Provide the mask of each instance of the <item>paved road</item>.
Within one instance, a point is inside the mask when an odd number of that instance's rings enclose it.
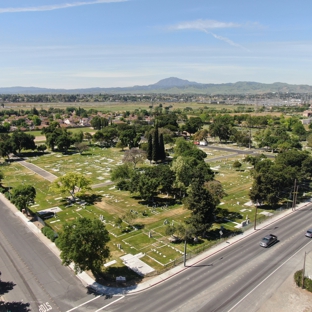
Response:
[[[205,159],[206,162],[224,159],[232,157],[239,155],[247,155],[256,156],[261,154],[262,152],[265,153],[266,157],[271,158],[275,158],[276,154],[269,154],[262,149],[237,149],[229,147],[224,147],[213,145],[206,145],[208,146],[203,146],[199,147],[204,151],[207,152],[207,150],[218,150],[230,153],[232,153],[227,155],[210,158],[209,157]]]
[[[182,273],[173,277],[166,282],[139,294],[128,295],[117,303],[110,306],[109,311],[151,311],[155,312],[160,311],[220,311],[250,312],[257,311],[272,295],[285,280],[298,269],[303,262],[304,251],[312,251],[312,241],[304,236],[306,229],[311,227],[312,213],[312,205],[309,206],[283,219],[264,229],[258,231],[249,237],[234,244],[228,248],[189,268]],[[280,241],[272,247],[266,249],[259,246],[259,242],[263,236],[272,232],[277,235]]]
[[[45,170],[33,164],[26,161],[19,161],[20,164],[30,170],[39,175],[45,179],[51,182],[52,182],[57,179],[57,176],[56,176]],[[91,184],[91,188],[98,188],[113,184],[113,182],[109,181],[100,183],[92,185]]]
[[[19,161],[20,164],[25,167],[32,171],[41,176],[45,179],[51,182],[52,182],[57,179],[57,176],[56,176],[41,168],[31,163],[25,162],[27,161],[21,160],[23,161]]]
[[[4,301],[9,303],[15,301],[17,302],[18,308],[13,309],[11,304],[11,311],[27,311],[28,307],[32,311],[62,311],[94,312],[122,297],[107,299],[105,297],[87,293],[87,290],[68,267],[62,266],[60,261],[50,250],[46,245],[42,243],[34,233],[23,223],[19,217],[9,209],[6,203],[0,197],[0,256],[1,286],[0,295]]]

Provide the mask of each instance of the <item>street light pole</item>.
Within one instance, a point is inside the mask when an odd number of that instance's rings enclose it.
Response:
[[[186,255],[187,246],[186,239],[185,237],[184,246],[184,268],[186,265],[186,259],[187,253]]]

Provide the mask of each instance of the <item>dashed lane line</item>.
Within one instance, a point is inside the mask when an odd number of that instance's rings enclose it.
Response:
[[[231,308],[227,311],[229,312],[233,310],[236,307],[244,300],[253,292],[262,284],[283,266],[291,259],[303,249],[309,244],[312,242],[310,241],[302,247],[300,249],[287,259],[278,267],[270,274],[265,278],[249,292]]]

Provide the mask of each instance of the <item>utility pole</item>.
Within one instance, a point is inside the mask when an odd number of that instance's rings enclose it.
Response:
[[[304,287],[304,282],[305,268],[306,255],[306,251],[305,253],[304,257],[304,261],[302,273],[302,290]]]
[[[295,178],[294,184],[293,195],[293,199],[292,210],[294,211],[296,207],[297,197],[298,190],[299,186],[296,185],[296,180]]]

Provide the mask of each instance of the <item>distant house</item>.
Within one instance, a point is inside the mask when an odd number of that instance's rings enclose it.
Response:
[[[301,121],[303,125],[307,125],[311,124],[312,120],[311,118],[307,119],[302,119]]]
[[[307,110],[303,112],[303,117],[311,117],[312,115],[312,110]]]

